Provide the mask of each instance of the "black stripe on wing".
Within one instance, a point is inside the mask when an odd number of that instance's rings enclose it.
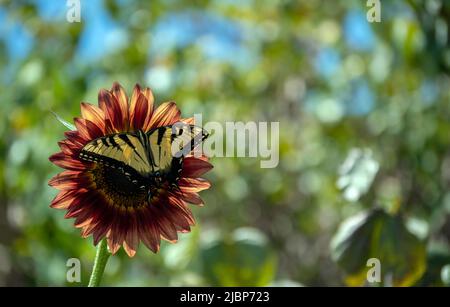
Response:
[[[127,135],[128,134],[123,133],[121,134],[119,134],[118,137],[122,140],[129,146],[134,150],[135,150],[135,146],[132,143]]]

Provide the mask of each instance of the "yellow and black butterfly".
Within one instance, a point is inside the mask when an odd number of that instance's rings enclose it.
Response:
[[[95,139],[85,145],[79,153],[79,158],[85,161],[98,163],[108,168],[120,171],[130,183],[141,189],[147,189],[150,185],[154,185],[160,182],[166,181],[170,184],[176,184],[182,168],[183,157],[192,151],[203,141],[208,137],[208,133],[203,129],[197,126],[183,123],[177,123],[170,126],[158,127],[146,133],[142,131],[118,133],[109,135]]]

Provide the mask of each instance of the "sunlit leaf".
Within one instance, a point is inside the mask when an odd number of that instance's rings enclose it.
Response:
[[[367,265],[367,261],[372,258],[379,259],[381,266],[381,275],[380,284],[399,286],[410,286],[421,277],[425,270],[426,262],[425,243],[406,229],[401,217],[390,215],[381,209],[375,209],[350,218],[343,223],[333,239],[331,245],[332,257],[346,273],[346,283],[353,286],[357,286],[367,284],[367,271],[373,267]]]
[[[68,122],[62,118],[56,113],[53,111],[51,111],[52,113],[59,122],[61,123],[67,128],[71,130],[76,130],[76,127],[72,124]]]
[[[343,190],[343,197],[349,201],[357,201],[362,195],[368,191],[379,169],[379,163],[373,158],[372,151],[368,149],[353,148],[349,153],[346,159],[340,168],[339,173],[340,176],[337,182],[337,187]]]

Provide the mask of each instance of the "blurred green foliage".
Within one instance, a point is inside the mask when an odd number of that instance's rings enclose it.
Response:
[[[381,267],[383,271],[383,275],[386,281],[378,280],[378,282],[395,286],[406,286],[411,285],[421,277],[425,270],[426,260],[425,245],[405,227],[399,216],[391,216],[382,210],[374,210],[367,214],[363,213],[352,217],[344,223],[332,242],[333,248],[333,259],[349,273],[346,280],[349,285],[363,285],[367,283],[367,273],[372,266],[367,265],[369,259],[379,259]]]
[[[103,284],[131,286],[220,285],[343,285],[356,274],[363,274],[368,256],[381,259],[383,281],[388,273],[398,285],[448,285],[450,257],[450,95],[449,2],[441,0],[382,1],[381,23],[367,23],[365,1],[285,0],[168,1],[82,0],[81,23],[67,23],[65,1],[4,1],[0,2],[0,214],[0,285],[86,285],[95,255],[92,239],[81,239],[71,220],[65,220],[62,212],[47,207],[57,192],[47,186],[47,180],[61,170],[47,161],[67,129],[53,117],[52,110],[68,121],[79,114],[80,101],[96,103],[98,90],[118,81],[130,92],[135,83],[153,87],[157,102],[176,100],[185,117],[202,112],[204,121],[280,121],[280,163],[275,169],[261,169],[257,158],[213,158],[214,170],[206,176],[214,185],[202,194],[207,206],[193,209],[198,223],[191,234],[183,234],[176,245],[164,243],[156,256],[142,246],[132,260],[121,251],[109,260]],[[329,245],[341,222],[362,212],[366,218],[338,241],[337,250]],[[73,257],[81,259],[82,283],[66,283],[66,260]],[[365,284],[362,276],[358,281],[351,284]]]

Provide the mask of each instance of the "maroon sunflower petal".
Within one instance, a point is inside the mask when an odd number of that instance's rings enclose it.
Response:
[[[75,152],[75,147],[73,143],[72,143],[67,140],[62,140],[64,141],[59,141],[58,144],[61,150],[65,155],[72,156],[74,155],[76,151]]]
[[[81,114],[83,118],[92,122],[98,127],[100,128],[103,133],[105,133],[105,115],[103,111],[99,108],[93,105],[88,103],[82,102],[81,105]]]
[[[179,120],[182,122],[188,124],[195,125],[195,118],[193,117],[189,117],[191,118],[185,118]]]
[[[145,88],[142,92],[142,93],[147,100],[148,106],[148,114],[144,123],[143,128],[144,131],[148,131],[150,130],[150,126],[151,118],[153,117],[154,109],[154,97],[152,92],[150,88]]]
[[[93,235],[94,243],[95,247],[106,235],[106,234],[110,228],[108,224],[107,226],[105,223],[98,223],[93,231]]]
[[[111,91],[113,95],[116,99],[118,103],[121,110],[122,117],[122,121],[125,125],[126,128],[128,128],[129,122],[129,112],[128,99],[126,94],[124,90],[121,85],[117,82],[114,82]]]
[[[74,120],[76,127],[80,134],[84,139],[95,139],[100,137],[104,135],[104,131],[94,123],[89,120],[80,118],[75,118]]]
[[[213,168],[213,165],[203,159],[192,157],[186,157],[183,161],[183,166],[181,174],[182,177],[196,178],[201,176]]]
[[[145,208],[138,209],[138,214],[136,215],[138,226],[138,230],[139,236],[144,245],[155,253],[158,252],[160,245],[160,233],[158,228],[153,219],[152,214],[146,206]]]
[[[106,127],[107,129],[110,124],[114,130],[113,132],[117,132],[124,131],[126,127],[125,123],[123,120],[123,116],[121,108],[117,99],[108,91],[103,89],[99,92],[98,99],[99,103],[99,107],[103,110],[105,114],[105,119]]]
[[[176,206],[168,206],[167,209],[167,216],[175,226],[177,230],[183,232],[183,233],[190,232],[191,228],[189,227],[195,224],[191,221],[194,221],[190,217],[186,215],[185,211]]]
[[[93,209],[90,213],[91,219],[89,224],[85,225],[83,229],[83,234],[87,235],[92,234],[94,241],[94,245],[97,245],[101,239],[103,239],[110,230],[114,219],[115,211],[113,207],[111,207],[101,195],[96,193],[97,198],[93,201],[94,206],[91,208]]]
[[[198,194],[199,193],[191,192],[182,192],[180,196],[183,200],[191,204],[203,206],[204,202]]]
[[[48,184],[53,187],[60,190],[65,190],[78,189],[87,188],[92,185],[92,179],[90,175],[84,172],[71,170],[67,170],[58,174],[49,180]]]
[[[84,238],[86,238],[93,233],[94,230],[97,225],[93,222],[93,218],[89,218],[82,222],[81,222],[77,225],[75,221],[75,227],[78,228],[82,228],[81,235]]]
[[[165,102],[158,107],[153,114],[150,121],[148,125],[148,130],[150,130],[158,127],[170,125],[180,121],[180,117],[181,113],[177,106],[174,102]]]
[[[138,228],[136,219],[135,212],[130,212],[129,216],[131,220],[130,221],[130,225],[127,232],[123,246],[125,251],[128,255],[129,257],[133,257],[135,254],[139,245],[139,243]]]
[[[148,117],[148,113],[149,109],[148,106],[148,102],[144,95],[141,93],[137,93],[137,98],[132,100],[135,102],[131,109],[131,115],[130,117],[131,127],[134,131],[135,130],[143,129],[144,124],[147,117]]]
[[[86,192],[88,190],[81,188],[83,189],[64,190],[60,191],[51,202],[50,207],[57,209],[67,209],[72,203],[75,200],[82,194]]]
[[[85,222],[88,218],[90,222],[92,217],[92,212],[90,208],[93,205],[90,203],[90,199],[93,193],[88,192],[75,199],[68,208],[66,213],[64,217],[67,218],[76,218],[75,223],[74,222],[75,227],[81,227],[85,225],[80,225]]]
[[[79,148],[83,147],[83,146],[91,140],[83,138],[79,132],[79,131],[74,130],[76,131],[68,131],[64,133],[68,141],[69,141],[75,145]]]
[[[115,214],[113,220],[111,224],[111,229],[107,236],[108,245],[112,254],[115,254],[123,244],[128,229],[129,221],[129,217],[124,210],[115,210]]]
[[[168,199],[168,203],[173,207],[177,208],[181,212],[191,225],[195,225],[195,220],[193,216],[192,212],[184,201],[179,197],[170,193],[169,194]]]
[[[158,206],[156,207],[152,207],[152,212],[154,216],[155,222],[158,228],[162,238],[172,243],[174,243],[178,240],[178,236],[176,228],[169,218],[167,216],[167,209],[164,208],[164,206]]]
[[[80,217],[75,222],[75,227],[79,228],[83,226],[79,225],[87,218],[94,218],[99,211],[99,207],[101,206],[102,199],[100,195],[94,190],[90,189],[86,191],[88,192],[82,194],[69,206],[68,211],[69,217]],[[83,220],[83,214],[87,216]]]
[[[112,236],[108,237],[107,235],[107,242],[109,251],[114,255],[120,248],[122,243],[118,243],[118,241],[113,239],[116,237]],[[112,232],[111,229],[110,231]]]
[[[181,179],[177,182],[182,192],[197,192],[208,189],[211,185],[207,180],[200,178],[179,178]]]
[[[68,169],[69,170],[82,171],[86,169],[87,167],[86,165],[79,161],[74,159],[71,157],[67,155],[62,152],[59,152],[49,157],[49,160],[56,165],[62,168]]]
[[[150,223],[147,227],[147,228],[146,232],[140,235],[140,238],[144,245],[155,253],[159,252],[160,244],[160,233],[157,227],[154,223]]]

